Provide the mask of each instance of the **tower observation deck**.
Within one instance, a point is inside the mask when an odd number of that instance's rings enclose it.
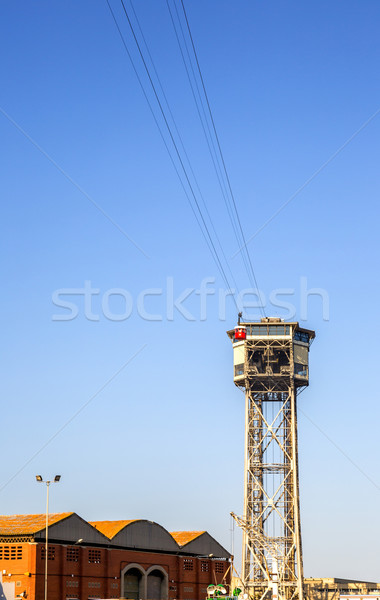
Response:
[[[301,328],[297,322],[285,322],[278,318],[264,318],[259,322],[239,323],[237,327],[227,332],[233,344],[235,384],[245,392],[245,433],[244,512],[242,518],[231,513],[243,531],[242,580],[245,592],[254,600],[291,600],[295,598],[303,600],[303,573],[299,497],[297,433],[297,393],[308,384],[309,376],[308,354],[310,345],[315,336],[315,332]]]

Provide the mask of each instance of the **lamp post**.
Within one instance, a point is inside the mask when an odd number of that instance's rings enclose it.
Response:
[[[45,533],[45,570],[44,593],[44,600],[47,600],[47,595],[48,573],[48,527],[49,505],[49,488],[52,481],[48,480],[44,481],[41,475],[36,475],[37,482],[41,482],[46,484],[47,490],[46,510]],[[61,478],[60,474],[54,477],[53,483],[59,482]]]

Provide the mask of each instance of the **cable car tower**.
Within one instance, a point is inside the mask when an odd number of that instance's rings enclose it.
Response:
[[[234,364],[234,383],[245,392],[245,428],[244,515],[239,517],[231,513],[243,531],[242,578],[245,593],[255,600],[303,600],[303,574],[299,496],[297,433],[297,393],[308,385],[308,359],[309,347],[316,334],[312,331],[301,328],[297,322],[288,323],[278,318],[264,318],[260,321],[241,324],[239,315],[238,326],[227,332],[233,344]]]

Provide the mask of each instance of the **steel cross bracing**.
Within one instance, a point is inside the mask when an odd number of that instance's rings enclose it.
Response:
[[[247,338],[244,343],[244,381],[234,382],[245,389],[246,414],[245,469],[245,493],[244,516],[238,517],[231,513],[243,531],[242,581],[246,592],[256,600],[275,598],[278,594],[279,600],[303,599],[303,574],[299,506],[297,431],[296,398],[298,389],[308,383],[294,378],[294,333],[298,324],[289,327],[290,335],[277,338]]]

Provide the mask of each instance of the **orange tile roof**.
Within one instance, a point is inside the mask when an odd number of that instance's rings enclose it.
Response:
[[[134,519],[132,520],[127,520],[105,521],[90,521],[89,523],[108,538],[111,539],[125,527],[134,522],[138,519]]]
[[[46,514],[35,514],[33,515],[12,515],[8,516],[2,515],[0,517],[0,535],[20,535],[33,534],[45,529],[46,519]],[[73,512],[69,512],[65,513],[53,513],[49,515],[48,522],[49,527],[54,524],[74,514]]]
[[[204,533],[207,533],[204,531],[180,531],[176,532],[170,532],[171,536],[175,539],[179,546],[183,546],[189,543]]]

